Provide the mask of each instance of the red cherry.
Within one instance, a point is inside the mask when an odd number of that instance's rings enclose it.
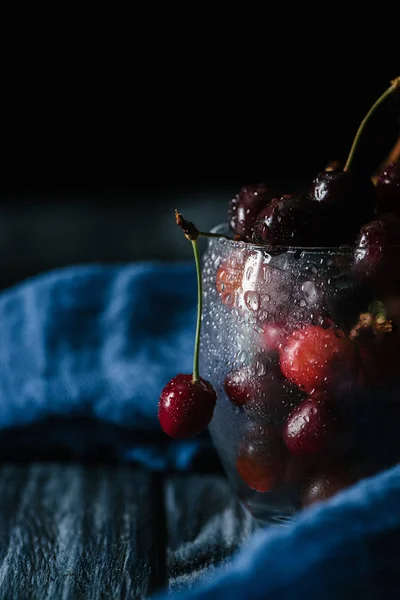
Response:
[[[261,364],[258,368],[255,365],[243,367],[235,371],[228,373],[224,381],[224,388],[231,402],[237,406],[243,407],[263,401],[275,405],[280,402],[282,395],[282,385],[285,381],[280,372],[274,372],[268,371],[266,366]]]
[[[400,259],[400,219],[392,214],[386,214],[376,220],[370,222],[363,226],[357,239],[354,260],[354,271],[358,280],[369,284],[379,291],[379,295],[398,292],[400,287],[400,278],[398,270],[398,266]]]
[[[243,441],[239,448],[236,464],[236,468],[238,473],[242,479],[250,488],[260,492],[267,492],[277,487],[281,483],[284,471],[286,452],[279,431],[275,428],[263,428],[261,435],[257,435],[250,434],[248,438]]]
[[[256,421],[282,423],[290,411],[300,401],[298,389],[285,379],[278,368],[260,363],[256,365],[247,366],[227,374],[224,381],[224,387],[228,397],[232,403],[247,410],[252,419]]]
[[[355,344],[344,336],[342,331],[335,329],[325,329],[315,325],[293,332],[280,351],[280,364],[282,372],[287,378],[308,393],[319,391],[330,390],[336,386],[343,388],[348,387],[350,382],[356,377],[357,369],[357,354]]]
[[[221,262],[216,274],[216,287],[224,304],[230,306],[236,303],[238,290],[241,286],[244,273],[245,260],[247,253],[242,250],[241,251],[233,252]]]
[[[334,232],[336,244],[352,244],[357,233],[361,226],[373,216],[376,202],[376,194],[374,186],[369,179],[353,172],[340,170],[338,171],[324,171],[318,174],[314,180],[309,193],[312,202],[326,209],[326,228],[322,231],[325,237],[329,236],[329,230]]]
[[[332,405],[320,399],[314,398],[308,398],[300,403],[289,416],[284,426],[283,433],[284,442],[291,453],[297,455],[317,455],[325,452],[332,448],[340,430],[338,423],[338,416]]]
[[[288,330],[281,323],[273,322],[265,322],[262,326],[262,332],[260,338],[260,344],[261,348],[267,352],[272,353],[277,352],[282,346],[286,340],[289,334]]]
[[[259,214],[254,224],[252,238],[255,243],[266,244],[273,246],[294,246],[299,245],[303,246],[320,245],[321,240],[327,239],[319,235],[320,229],[319,225],[320,213],[318,206],[314,206],[310,199],[303,197],[294,196],[286,194],[279,198],[275,198],[267,204]]]
[[[395,214],[400,217],[400,158],[398,158],[396,162],[389,164],[378,177],[376,185],[376,190],[378,198],[377,205],[378,214],[390,212]]]
[[[228,220],[231,228],[238,235],[246,238],[251,236],[253,224],[261,210],[267,205],[272,198],[276,196],[275,192],[264,184],[248,185],[242,188],[236,196],[230,201],[228,212]]]
[[[201,378],[197,381],[193,383],[193,376],[189,374],[179,374],[169,381],[162,391],[159,402],[158,413],[158,417],[162,428],[166,434],[173,438],[180,439],[195,436],[205,429],[211,421],[216,401],[216,392],[210,383]]]
[[[341,468],[339,466],[331,467],[333,466],[327,468],[322,472],[313,476],[303,488],[301,497],[303,506],[308,506],[318,501],[324,500],[334,495],[341,490],[348,487],[357,481],[361,477],[357,477],[356,473],[350,470],[345,466]]]

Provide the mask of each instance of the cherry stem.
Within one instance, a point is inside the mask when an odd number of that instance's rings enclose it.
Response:
[[[200,340],[201,328],[202,306],[202,282],[200,258],[197,240],[191,240],[192,245],[193,249],[196,267],[198,290],[197,318],[196,323],[195,345],[194,349],[193,372],[193,378],[192,380],[194,384],[199,381],[199,362]]]
[[[357,146],[367,124],[377,108],[385,101],[388,96],[392,94],[395,90],[400,88],[400,76],[392,81],[390,86],[376,101],[372,106],[362,121],[358,129],[349,153],[346,163],[344,167],[344,171],[350,171],[352,166],[353,161]]]
[[[199,231],[195,225],[191,222],[186,220],[180,212],[176,208],[175,212],[175,216],[177,225],[181,228],[184,233],[186,238],[191,241],[195,240],[199,237],[214,238],[223,238],[229,240],[234,241],[234,239],[228,236],[223,235],[223,234],[207,232]]]
[[[233,239],[222,235],[214,233],[208,233],[199,231],[193,223],[184,219],[183,215],[176,210],[175,211],[176,224],[182,229],[186,238],[191,241],[195,260],[198,288],[198,303],[195,341],[193,367],[193,377],[192,382],[195,383],[199,381],[199,362],[200,340],[201,328],[202,306],[202,281],[200,257],[197,240],[199,236],[218,238],[223,237],[227,239]]]

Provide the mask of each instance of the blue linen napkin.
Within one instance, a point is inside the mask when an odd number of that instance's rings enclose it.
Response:
[[[207,436],[181,443],[172,442],[160,431],[156,416],[159,393],[165,383],[178,372],[191,372],[196,302],[196,282],[193,265],[140,264],[131,266],[85,266],[59,270],[32,279],[0,294],[0,458],[63,448],[75,458],[89,458],[103,448],[117,459],[137,461],[154,469],[188,469],[209,446]],[[257,533],[233,561],[210,581],[182,595],[186,598],[212,599],[259,598],[348,598],[359,595],[365,598],[399,598],[398,567],[400,556],[400,470],[399,466],[357,484],[329,501],[306,510],[285,527],[272,527]],[[372,435],[377,436],[375,414],[382,420],[382,405],[367,404],[366,425],[361,427],[360,438],[368,448]],[[359,406],[366,400],[360,397],[349,406],[349,418],[353,406]],[[391,433],[398,439],[396,422]]]
[[[161,431],[156,417],[158,399],[162,388],[177,372],[191,372],[197,296],[196,275],[192,264],[167,264],[145,263],[125,266],[88,265],[65,268],[38,276],[0,294],[0,430],[0,458],[50,453],[81,459],[92,458],[101,452],[118,460],[136,461],[154,469],[187,469],[203,450],[206,456],[210,446],[207,436],[179,444],[171,441]]]

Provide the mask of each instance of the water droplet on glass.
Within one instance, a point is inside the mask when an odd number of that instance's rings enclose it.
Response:
[[[249,310],[257,311],[259,309],[260,301],[259,295],[257,292],[251,291],[247,291],[244,295],[244,300],[246,305]]]
[[[318,298],[318,293],[317,288],[315,283],[311,281],[308,281],[302,284],[302,291],[305,297],[306,302],[309,304],[314,304],[317,302]]]
[[[258,376],[262,376],[266,374],[266,367],[265,363],[259,362],[261,361],[256,361],[255,366],[255,374]]]

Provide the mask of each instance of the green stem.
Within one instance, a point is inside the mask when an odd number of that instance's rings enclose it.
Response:
[[[381,95],[369,110],[360,125],[358,129],[351,148],[345,165],[344,167],[344,171],[350,171],[352,166],[353,161],[356,149],[363,132],[367,124],[377,108],[381,105],[392,92],[400,87],[400,77],[396,77],[391,83],[391,86]]]
[[[193,377],[192,381],[195,383],[199,381],[199,361],[200,339],[201,327],[202,305],[202,283],[201,268],[199,251],[197,241],[196,239],[192,240],[191,241],[193,249],[196,267],[197,278],[198,288],[198,296],[197,319],[196,326],[195,345],[194,350],[193,373]]]

